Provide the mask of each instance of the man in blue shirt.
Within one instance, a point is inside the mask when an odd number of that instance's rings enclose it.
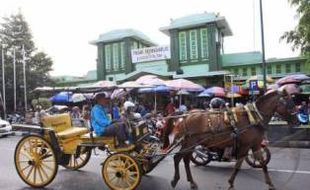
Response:
[[[126,130],[126,126],[122,123],[118,122],[119,123],[112,123],[111,119],[108,117],[107,112],[107,107],[109,104],[109,97],[108,93],[104,92],[102,93],[97,93],[95,97],[97,104],[92,108],[91,113],[91,122],[92,128],[93,128],[96,135],[101,136],[116,136],[118,140],[120,145],[125,144],[127,139],[128,139]]]

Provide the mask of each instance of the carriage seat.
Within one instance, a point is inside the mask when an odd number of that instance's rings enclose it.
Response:
[[[107,136],[97,136],[94,132],[93,135],[93,139],[95,143],[100,143],[109,144],[114,143],[115,139],[115,137]],[[84,134],[81,138],[84,143],[88,143],[92,142],[92,140],[90,134],[91,133],[86,133],[88,134]]]
[[[57,137],[60,139],[67,139],[83,135],[89,132],[90,131],[86,128],[76,127],[71,127],[67,129],[66,129],[63,131],[56,133]]]
[[[47,115],[42,117],[41,120],[43,127],[48,127],[53,129],[56,133],[64,131],[72,127],[70,114],[68,113],[62,113],[64,114]]]

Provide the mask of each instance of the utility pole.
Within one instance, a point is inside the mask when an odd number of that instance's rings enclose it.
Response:
[[[25,52],[24,45],[22,46],[23,62],[23,72],[24,88],[24,100],[25,112],[27,112],[27,90],[26,86],[27,88],[26,83],[26,61]]]
[[[2,96],[3,104],[4,118],[6,121],[6,96],[5,81],[5,67],[4,62],[5,64],[4,59],[4,46],[2,45],[1,53],[2,57]]]
[[[266,84],[266,66],[265,55],[265,51],[264,34],[264,28],[263,19],[263,15],[262,0],[260,0],[260,14],[261,30],[261,35],[262,51],[262,61],[263,77],[264,91],[266,92],[267,87]]]
[[[14,112],[16,112],[16,57],[15,46],[13,49],[13,79],[14,87],[13,85],[14,91]]]
[[[233,87],[234,81],[233,83],[234,79],[234,75],[233,74],[229,76],[231,76],[231,88],[230,86],[231,90],[230,88],[231,92],[231,96],[232,94],[231,101],[231,107],[234,107],[234,92]]]

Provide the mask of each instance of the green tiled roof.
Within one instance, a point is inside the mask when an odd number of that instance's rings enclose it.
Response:
[[[244,52],[240,53],[226,54],[222,55],[222,66],[225,67],[237,66],[246,65],[261,64],[262,62],[262,56],[261,52],[253,51],[255,52]],[[272,58],[266,59],[266,63],[276,64],[277,63],[300,61],[304,61],[307,59],[304,57],[291,57],[287,58]]]
[[[161,31],[166,34],[169,35],[169,30],[174,29],[185,29],[190,28],[197,27],[207,24],[205,23],[210,23],[214,22],[216,23],[218,28],[220,28],[224,35],[227,36],[231,36],[232,32],[229,25],[224,17],[214,13],[203,13],[201,14],[196,14],[183,17],[172,20],[169,26],[161,27],[160,30]]]
[[[262,58],[262,54],[259,52],[244,52],[240,53],[226,54],[222,55],[222,65],[223,67],[232,66],[247,65],[252,64],[256,64],[261,63]]]
[[[106,33],[100,34],[99,38],[96,40],[90,42],[90,44],[96,45],[97,43],[104,42],[111,42],[121,40],[124,38],[129,37],[131,37],[144,42],[145,43],[152,46],[157,44],[150,40],[151,39],[141,32],[137,30],[131,29],[116,29],[118,30],[113,30]]]
[[[183,78],[190,78],[205,77],[210,77],[214,76],[225,75],[230,74],[230,72],[222,70],[223,71],[211,71],[203,73],[188,73],[177,75],[176,74],[174,75],[173,76],[174,79]]]

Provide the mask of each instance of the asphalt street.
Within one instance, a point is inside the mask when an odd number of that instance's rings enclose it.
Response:
[[[309,190],[310,168],[310,149],[278,148],[271,148],[272,158],[269,164],[271,177],[277,189],[282,190]],[[102,153],[97,156],[93,155],[89,163],[79,171],[72,171],[59,167],[58,173],[55,179],[50,185],[44,189],[48,190],[99,190],[108,189],[101,176],[101,164],[104,160],[106,154]],[[14,149],[20,137],[13,137],[0,138],[0,190],[28,190],[32,189],[22,182],[15,170],[14,161]],[[217,190],[228,189],[228,185],[227,181],[232,171],[234,163],[224,163],[214,162],[206,167],[197,167],[192,165],[192,172],[195,180],[201,190]],[[143,177],[140,185],[137,189],[144,190],[155,189],[167,190],[174,189],[169,185],[174,173],[173,158],[167,157],[149,174]],[[257,169],[253,169],[244,162],[242,169],[236,178],[235,185],[235,190],[258,190],[267,189],[261,170]],[[183,164],[180,164],[181,178],[175,189],[180,190],[190,189],[189,183],[187,182]]]

